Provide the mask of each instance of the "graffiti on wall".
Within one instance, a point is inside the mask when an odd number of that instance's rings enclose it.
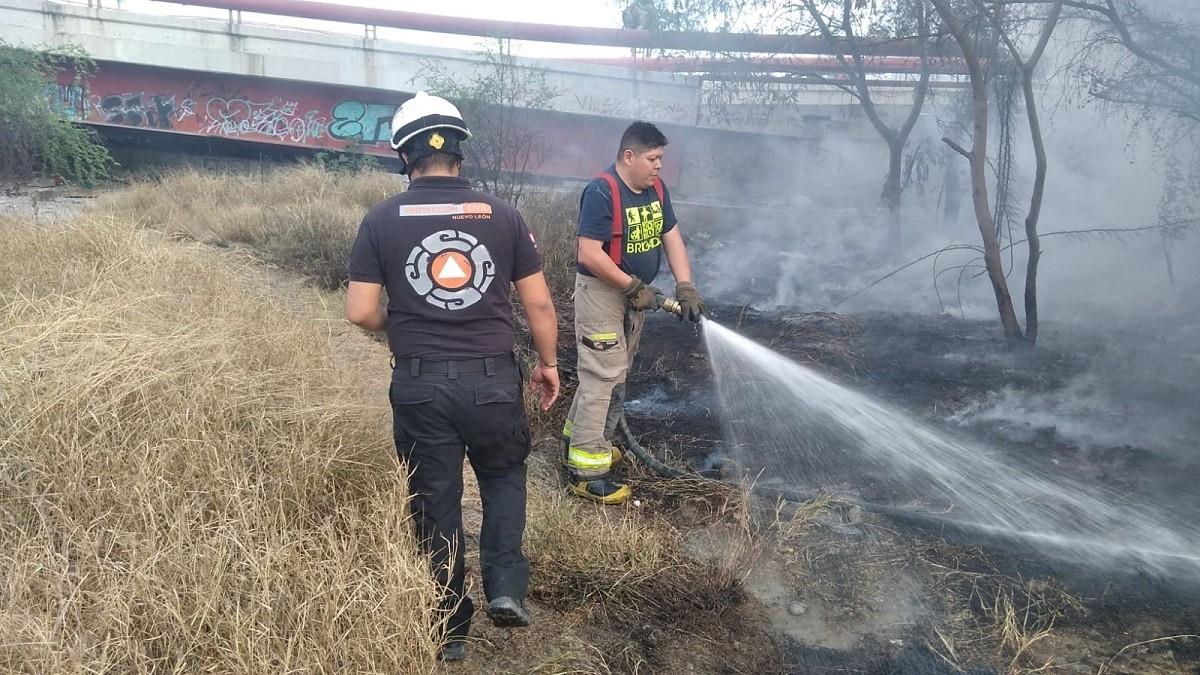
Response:
[[[85,120],[88,103],[88,92],[84,86],[77,84],[65,84],[57,83],[46,86],[46,95],[50,102],[51,109],[55,112],[73,120]]]
[[[203,134],[237,138],[248,137],[304,144],[310,140],[324,138],[329,125],[329,119],[318,110],[309,110],[300,114],[298,102],[273,100],[257,102],[246,98],[209,98],[205,105],[204,112],[206,123],[201,130]]]
[[[384,103],[370,103],[354,100],[344,100],[335,105],[332,111],[333,121],[328,131],[334,139],[349,140],[364,144],[375,144],[388,143],[390,139],[390,126],[391,120],[398,106],[394,104]]]
[[[269,80],[218,75],[197,79],[195,74],[126,64],[106,63],[99,68],[86,88],[71,81],[65,72],[60,82],[46,90],[52,108],[72,119],[83,122],[263,142],[310,146],[325,149],[344,149],[352,144],[375,154],[388,154],[388,125],[399,102],[378,102],[348,96],[334,88],[302,83],[283,83]]]
[[[196,135],[328,150],[352,150],[388,157],[394,156],[389,144],[391,119],[398,105],[411,94],[255,77],[195,72],[102,61],[86,87],[80,86],[68,72],[46,91],[51,106],[69,118],[90,124],[138,128],[156,132]],[[686,172],[690,189],[704,193],[721,188],[716,165],[709,171],[705,158],[727,157],[733,148],[746,147],[755,134],[694,127],[697,109],[684,103],[638,98],[626,99],[579,93],[572,102],[584,115],[532,109],[528,116],[547,152],[531,170],[546,175],[585,180],[610,163],[616,142],[629,120],[642,118],[659,122],[672,140],[663,176],[671,186],[679,185]],[[724,120],[707,120],[715,126]],[[699,111],[711,118],[711,111]]]
[[[173,129],[172,118],[177,109],[175,95],[149,94],[142,92],[122,92],[120,93],[109,93],[99,97],[92,103],[92,107],[98,107],[100,116],[109,124],[162,129]]]

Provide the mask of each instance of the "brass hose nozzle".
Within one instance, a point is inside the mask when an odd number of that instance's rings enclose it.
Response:
[[[677,316],[682,315],[682,308],[679,302],[675,299],[660,294],[655,296],[660,308]]]

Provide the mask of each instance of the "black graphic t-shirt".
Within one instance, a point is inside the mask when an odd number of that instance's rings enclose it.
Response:
[[[492,356],[510,353],[514,345],[514,325],[510,297],[511,283],[541,271],[542,261],[533,236],[518,210],[500,199],[471,189],[467,179],[446,177],[422,177],[413,180],[408,190],[373,207],[362,220],[348,263],[349,280],[382,284],[388,292],[388,339],[392,352],[399,357],[441,359]]]
[[[629,189],[616,173],[615,166],[610,166],[605,172],[614,176],[621,193],[620,197],[624,232],[620,267],[625,272],[641,279],[648,284],[653,282],[661,265],[662,255],[662,235],[674,228],[677,222],[665,183],[662,201],[652,187],[636,193]],[[601,178],[595,178],[585,187],[581,199],[577,231],[579,236],[606,242],[603,247],[607,253],[612,243],[612,204],[609,184]],[[588,276],[594,276],[581,265],[577,265],[579,272]]]

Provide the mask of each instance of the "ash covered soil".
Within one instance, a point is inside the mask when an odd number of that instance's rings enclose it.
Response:
[[[746,590],[763,604],[772,624],[788,638],[788,672],[927,673],[955,672],[1200,673],[1200,637],[1200,620],[1200,584],[1162,576],[1131,561],[1105,569],[1054,560],[1015,541],[991,538],[917,519],[879,515],[839,501],[838,496],[903,508],[918,497],[872,466],[848,464],[846,481],[800,542],[767,552],[747,575]],[[1083,340],[1076,329],[1045,329],[1039,349],[1007,351],[995,325],[943,316],[868,314],[852,318],[820,314],[762,313],[742,307],[716,306],[710,316],[727,327],[935,427],[983,442],[1013,463],[1131,495],[1149,495],[1169,504],[1174,518],[1194,521],[1200,514],[1200,463],[1197,448],[1200,360],[1194,353],[1195,326]],[[716,478],[734,477],[705,343],[699,329],[661,313],[650,318],[630,381],[626,415],[634,435],[660,458]],[[682,500],[654,489],[654,480],[632,476],[649,508],[680,510]],[[696,556],[718,555],[723,545],[719,526],[696,530]],[[1184,354],[1168,348],[1170,340],[1184,345]]]

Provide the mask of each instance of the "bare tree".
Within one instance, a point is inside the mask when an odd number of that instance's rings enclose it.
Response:
[[[1037,228],[1045,189],[1047,166],[1034,87],[1034,74],[1059,20],[1065,0],[1052,0],[1049,16],[1043,18],[1037,41],[1031,55],[1024,58],[1017,43],[1019,28],[1032,18],[1025,12],[1014,12],[1014,6],[1029,4],[1018,0],[1014,2],[970,0],[955,3],[950,0],[931,0],[944,25],[961,49],[971,83],[972,147],[968,150],[946,137],[945,142],[969,161],[974,209],[983,244],[985,269],[994,292],[1005,337],[1010,345],[1035,344],[1038,335],[1037,276],[1041,252]],[[1023,331],[1017,318],[1004,269],[995,218],[990,203],[988,143],[990,114],[988,78],[995,61],[1004,55],[998,49],[1002,43],[1019,70],[1028,124],[1034,147],[1037,165],[1029,210],[1025,220],[1027,244],[1029,248],[1024,299],[1027,332]]]
[[[532,126],[531,111],[546,108],[558,92],[548,84],[545,71],[520,65],[512,54],[510,41],[497,40],[482,53],[483,63],[476,67],[475,73],[467,79],[456,78],[433,62],[424,62],[422,74],[432,92],[454,101],[469,121],[473,137],[468,145],[464,173],[482,189],[516,205],[522,197],[528,178],[541,162],[545,151],[540,134]]]
[[[866,61],[856,39],[862,31],[854,26],[862,21],[862,3],[854,0],[802,0],[803,6],[822,37],[848,46],[849,55],[838,52],[837,59],[849,84],[836,83],[857,100],[871,124],[889,147],[889,163],[881,199],[889,214],[888,225],[889,249],[898,255],[902,249],[900,210],[903,190],[904,150],[923,109],[929,90],[931,71],[929,58],[932,36],[926,2],[922,0],[900,0],[890,9],[901,27],[910,15],[916,26],[915,37],[919,45],[921,64],[918,80],[914,88],[912,103],[906,118],[897,128],[884,120],[872,96],[871,83],[867,76]],[[838,14],[829,14],[830,9],[836,9]]]
[[[906,183],[905,151],[930,93],[935,37],[927,0],[877,0],[869,4],[859,0],[697,0],[681,3],[675,0],[656,0],[652,12],[656,19],[655,26],[671,30],[710,30],[729,31],[740,24],[742,30],[824,38],[839,64],[837,77],[815,72],[794,72],[784,76],[757,73],[748,59],[744,72],[727,72],[710,77],[716,88],[710,92],[710,105],[718,106],[723,96],[741,99],[748,97],[766,105],[787,105],[794,100],[794,91],[786,87],[790,84],[832,86],[848,94],[860,105],[870,123],[889,148],[889,161],[879,202],[888,210],[888,249],[897,255],[901,252],[902,234],[901,205]],[[886,53],[885,42],[916,44],[921,64],[914,83],[911,106],[898,124],[889,121],[877,103],[875,92],[881,79],[869,74],[871,54]],[[638,0],[629,6],[644,11],[650,0]],[[724,54],[735,61],[744,55]],[[761,17],[747,23],[746,16]]]
[[[1024,295],[1025,315],[1025,339],[1032,345],[1036,345],[1039,329],[1037,290],[1038,267],[1041,255],[1041,246],[1038,234],[1038,225],[1044,196],[1047,173],[1047,159],[1034,87],[1035,71],[1044,54],[1061,16],[1063,8],[1063,0],[1056,0],[1052,5],[1048,16],[1044,20],[1039,38],[1030,56],[1025,58],[1005,26],[1004,7],[992,7],[991,14],[993,25],[1020,71],[1023,97],[1026,105],[1026,117],[1035,154],[1035,175],[1030,204],[1025,220],[1025,227],[1028,250]]]
[[[1160,206],[1159,227],[1167,276],[1174,286],[1173,245],[1191,229],[1200,226],[1195,213],[1200,197],[1200,150],[1196,143],[1200,130],[1200,68],[1196,59],[1200,51],[1200,3],[1184,0],[1064,0],[1069,17],[1086,23],[1082,44],[1066,70],[1079,76],[1090,98],[1102,104],[1108,112],[1128,114],[1135,128],[1149,131],[1159,159],[1165,169],[1165,183]],[[1053,0],[987,0],[994,5],[1047,5]]]
[[[989,98],[988,83],[985,62],[989,56],[976,31],[970,29],[964,19],[962,10],[952,6],[949,0],[931,0],[946,29],[960,46],[967,69],[971,87],[972,117],[972,148],[968,151],[947,137],[944,141],[969,161],[974,209],[984,248],[984,262],[996,299],[1004,334],[1010,344],[1019,343],[1023,337],[1015,312],[1003,269],[995,222],[991,209],[988,184]]]
[[[1200,70],[1197,66],[1197,55],[1200,50],[1200,15],[1193,2],[1189,7],[1178,3],[1175,14],[1166,13],[1171,3],[1155,3],[1158,13],[1148,10],[1145,0],[1098,0],[1087,2],[1067,0],[1066,5],[1082,11],[1080,15],[1093,20],[1094,30],[1080,56],[1081,71],[1090,81],[1089,93],[1100,100],[1166,112],[1195,124],[1200,122]],[[1124,53],[1114,53],[1109,47],[1118,45]]]
[[[1080,7],[1093,21],[1094,30],[1078,61],[1080,71],[1087,80],[1089,95],[1111,108],[1133,111],[1138,124],[1151,130],[1158,156],[1166,169],[1164,187],[1159,207],[1160,234],[1167,277],[1173,287],[1176,282],[1171,250],[1189,229],[1197,227],[1196,207],[1200,199],[1200,149],[1196,149],[1196,138],[1200,130],[1200,69],[1197,59],[1200,54],[1200,13],[1195,2],[1157,2],[1152,13],[1141,0],[1106,0],[1102,2],[1081,3]]]

